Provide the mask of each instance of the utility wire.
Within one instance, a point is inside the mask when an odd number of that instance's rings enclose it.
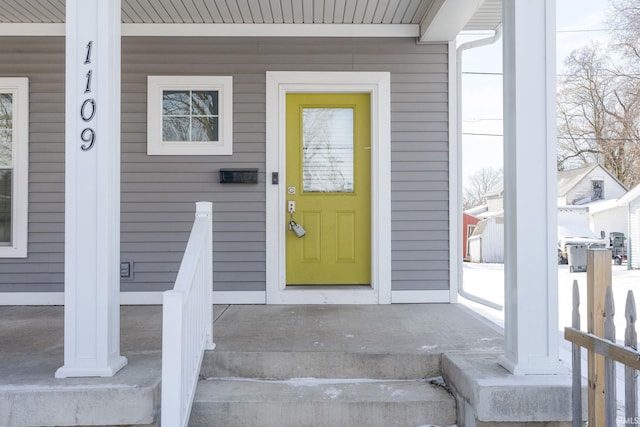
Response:
[[[487,72],[467,71],[462,71],[461,75],[462,74],[475,75],[489,75],[502,76],[503,73],[501,72]]]
[[[639,140],[638,139],[630,138],[607,138],[585,137],[577,137],[561,136],[557,136],[557,139],[570,140],[579,140],[602,141],[616,141],[635,142],[639,142]]]
[[[504,137],[503,136],[502,134],[498,134],[480,133],[462,132],[463,135],[480,136],[500,137]]]
[[[598,28],[596,29],[585,29],[565,30],[556,30],[556,33],[580,33],[599,32],[607,32],[618,31],[622,30],[620,29]]]
[[[609,141],[613,141],[636,142],[640,142],[638,139],[630,138],[606,138],[584,137],[579,137],[575,138],[566,136],[557,136],[556,139],[569,140],[588,140]],[[462,132],[463,135],[476,136],[501,137],[505,136],[502,134],[484,133]]]

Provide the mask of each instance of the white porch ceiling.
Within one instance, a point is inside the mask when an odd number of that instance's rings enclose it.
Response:
[[[461,30],[494,30],[501,21],[501,0],[122,0],[122,23],[128,24],[350,24],[420,26],[421,36],[438,18],[439,12],[447,7],[451,10],[473,7],[474,12]],[[0,24],[61,24],[65,22],[65,0],[0,0]]]

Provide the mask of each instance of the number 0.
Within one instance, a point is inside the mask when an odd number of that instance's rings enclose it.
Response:
[[[84,101],[81,107],[81,117],[83,121],[87,122],[91,120],[95,116],[96,110],[96,103],[94,99],[93,98],[89,98]],[[91,106],[90,114],[87,117],[86,110],[87,104]]]

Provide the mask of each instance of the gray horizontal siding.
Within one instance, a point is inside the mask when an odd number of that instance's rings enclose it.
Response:
[[[40,39],[3,37],[0,46],[0,76],[13,77],[28,77],[30,88],[29,99],[30,105],[29,188],[30,192],[29,212],[28,259],[0,259],[0,291],[63,291],[64,247],[64,55],[64,40],[59,38],[44,38]]]
[[[354,71],[391,71],[392,161],[392,286],[394,290],[448,289],[448,144],[447,45],[416,45],[413,40],[383,39],[280,39],[124,38],[122,52],[122,227],[121,258],[135,261],[133,282],[122,282],[123,291],[160,291],[173,284],[193,219],[195,201],[208,199],[214,203],[214,289],[232,291],[261,291],[265,289],[265,72],[273,70]],[[64,210],[64,40],[60,38],[3,38],[0,47],[0,63],[0,76],[25,76],[30,78],[30,164],[29,257],[23,260],[0,260],[0,291],[60,291],[63,287]],[[147,75],[180,75],[232,75],[234,79],[234,154],[230,156],[146,156],[146,93]],[[224,167],[255,167],[259,169],[259,185],[219,185],[218,170]]]
[[[392,278],[394,290],[449,289],[448,228],[449,224],[448,205],[449,190],[448,179],[448,79],[445,46],[437,46],[441,55],[415,56],[428,62],[418,66],[414,71],[408,67],[392,75],[392,105],[391,109],[392,151],[391,159],[392,181]]]

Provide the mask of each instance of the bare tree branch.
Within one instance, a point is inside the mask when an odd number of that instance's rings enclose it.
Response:
[[[463,209],[468,209],[486,203],[486,194],[502,180],[503,174],[502,169],[486,167],[479,170],[469,177],[465,183],[463,201]]]
[[[576,50],[564,61],[568,72],[559,79],[557,103],[558,119],[558,147],[557,162],[559,170],[600,163],[629,188],[640,183],[640,82],[637,71],[640,66],[640,0],[611,0],[613,12],[609,21],[614,42],[605,50],[595,43]]]

